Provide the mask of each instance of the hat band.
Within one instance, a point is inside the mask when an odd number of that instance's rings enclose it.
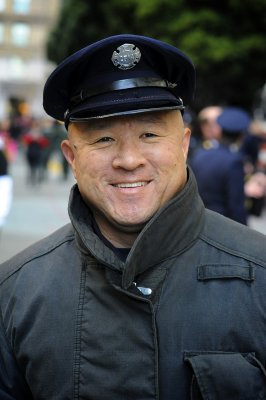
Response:
[[[143,87],[152,87],[169,88],[171,89],[176,87],[177,85],[166,80],[162,80],[152,77],[146,77],[144,78],[134,78],[119,80],[113,82],[108,85],[103,85],[95,87],[88,89],[81,90],[77,95],[73,96],[70,100],[72,105],[75,105],[81,102],[90,97],[101,94],[118,90],[130,89],[134,88]]]
[[[66,129],[69,122],[84,122],[95,119],[103,119],[109,117],[120,116],[124,116],[137,114],[151,112],[156,111],[156,112],[160,111],[179,110],[183,111],[186,108],[182,105],[179,106],[170,106],[160,107],[146,108],[134,110],[125,111],[110,113],[102,115],[83,117],[79,117],[71,116],[70,115],[69,120],[65,121],[65,123]]]

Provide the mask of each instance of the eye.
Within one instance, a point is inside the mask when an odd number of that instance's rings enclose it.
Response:
[[[154,133],[148,132],[142,135],[143,138],[153,138],[159,136]]]
[[[103,137],[99,138],[97,141],[96,139],[96,143],[102,143],[102,142],[104,143],[113,141],[114,139],[110,137]]]

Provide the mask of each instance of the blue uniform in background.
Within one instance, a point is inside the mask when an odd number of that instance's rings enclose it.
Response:
[[[190,161],[190,164],[195,174],[199,189],[199,192],[206,208],[210,209],[241,223],[246,224],[247,220],[247,215],[245,207],[244,182],[244,159],[242,154],[238,151],[234,151],[228,146],[214,142],[209,148],[199,148],[193,155]]]

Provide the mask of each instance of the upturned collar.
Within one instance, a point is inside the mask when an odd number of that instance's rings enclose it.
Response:
[[[126,289],[131,285],[137,275],[162,262],[185,251],[192,246],[202,230],[204,217],[204,206],[199,196],[196,181],[193,172],[188,167],[188,180],[184,188],[180,193],[157,212],[145,226],[137,238],[124,264],[113,251],[104,244],[93,230],[92,223],[92,214],[89,208],[83,200],[78,189],[77,184],[73,186],[70,196],[69,207],[69,215],[77,237],[79,247],[83,254],[89,253],[100,263],[110,268],[121,272],[122,276],[121,286]]]

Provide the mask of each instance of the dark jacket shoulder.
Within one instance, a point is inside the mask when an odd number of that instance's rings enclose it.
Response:
[[[259,264],[266,269],[266,237],[265,235],[246,226],[221,215],[218,213],[206,209],[206,223],[201,235],[201,238],[213,246],[232,255],[246,259],[248,261]]]
[[[28,247],[0,265],[0,284],[20,269],[26,264],[31,261],[52,252],[66,242],[74,240],[74,234],[73,229],[71,224],[69,223],[54,232],[48,236],[35,243]]]

